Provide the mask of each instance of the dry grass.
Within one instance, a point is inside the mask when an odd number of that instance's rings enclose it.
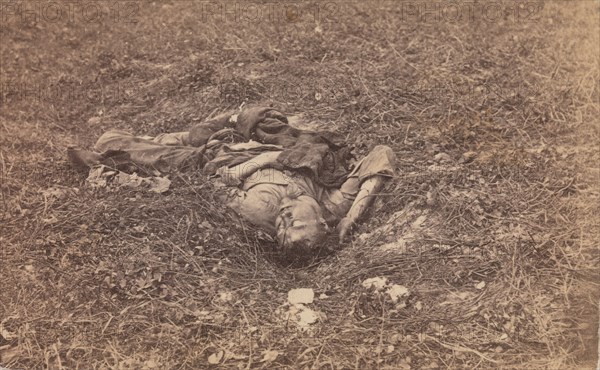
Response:
[[[196,369],[208,367],[207,356],[224,350],[221,366],[228,368],[556,368],[593,368],[597,359],[598,293],[598,210],[599,8],[596,1],[548,2],[533,22],[514,20],[421,23],[404,18],[394,2],[339,3],[332,22],[317,22],[306,14],[295,24],[284,18],[275,22],[243,23],[202,18],[200,2],[167,1],[140,4],[139,23],[114,22],[69,24],[41,22],[35,26],[9,22],[2,25],[0,126],[1,216],[0,364],[11,369],[40,368]],[[167,196],[122,189],[91,190],[66,163],[64,153],[67,143],[90,145],[105,129],[120,128],[143,134],[180,130],[217,112],[239,106],[242,102],[269,104],[345,134],[360,155],[376,143],[392,146],[399,159],[399,175],[387,188],[350,245],[305,267],[290,265],[274,256],[270,239],[223,210],[213,198],[211,187],[200,174],[185,174],[175,179]],[[281,317],[289,288],[313,287],[318,298],[312,306],[321,313],[321,320],[305,332]],[[360,282],[376,275],[407,287],[412,294],[404,304],[393,303],[387,295],[362,288]],[[261,362],[265,349],[280,352],[275,362]],[[41,87],[42,96],[21,93],[25,87]],[[477,155],[466,162],[459,159],[470,150]],[[449,162],[439,160],[440,151],[449,155]]]

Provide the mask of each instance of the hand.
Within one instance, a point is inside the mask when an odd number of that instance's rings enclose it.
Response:
[[[349,234],[355,223],[350,218],[346,217],[345,217],[338,223],[337,228],[337,230],[339,234],[339,241],[342,242],[346,239]]]
[[[277,119],[283,122],[287,122],[287,118],[285,115],[278,111],[273,109],[270,110],[266,112],[266,117],[268,118],[272,118]]]

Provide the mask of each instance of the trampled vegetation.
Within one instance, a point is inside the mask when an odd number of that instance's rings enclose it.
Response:
[[[459,8],[457,21],[441,13],[420,17],[418,9],[383,1],[368,3],[337,2],[300,4],[293,8],[271,2],[271,13],[256,20],[239,2],[237,15],[193,1],[131,2],[97,4],[106,16],[98,21],[76,9],[71,20],[39,16],[37,24],[7,12],[1,28],[0,174],[2,203],[0,229],[0,365],[12,369],[194,369],[218,366],[225,368],[363,369],[476,368],[594,368],[597,357],[598,298],[598,230],[599,4],[593,1],[547,2],[540,8],[506,2],[494,3],[503,13],[471,13]],[[133,189],[117,188],[93,189],[66,163],[65,148],[72,143],[90,148],[100,134],[113,127],[147,135],[179,130],[243,103],[272,105],[317,127],[342,132],[359,156],[377,144],[388,144],[398,155],[398,172],[348,244],[306,266],[288,265],[272,253],[273,241],[223,209],[213,198],[211,185],[201,173],[186,173],[173,178],[170,192],[160,195]],[[313,288],[315,299],[308,305],[318,317],[309,325],[299,326],[287,300],[290,289]],[[362,283],[373,277],[388,284],[380,289]],[[409,291],[393,298],[388,289],[395,285]]]

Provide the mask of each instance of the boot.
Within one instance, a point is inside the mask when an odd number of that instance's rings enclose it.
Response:
[[[88,170],[95,165],[101,164],[102,156],[98,153],[81,149],[75,146],[69,146],[67,149],[67,157],[74,168],[78,170]]]

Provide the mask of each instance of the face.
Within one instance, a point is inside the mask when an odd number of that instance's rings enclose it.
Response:
[[[327,232],[327,224],[323,218],[321,208],[317,202],[311,197],[304,195],[294,198],[285,198],[282,202],[276,221],[277,237],[279,244],[283,249],[284,253],[304,254],[311,252],[325,236]]]

